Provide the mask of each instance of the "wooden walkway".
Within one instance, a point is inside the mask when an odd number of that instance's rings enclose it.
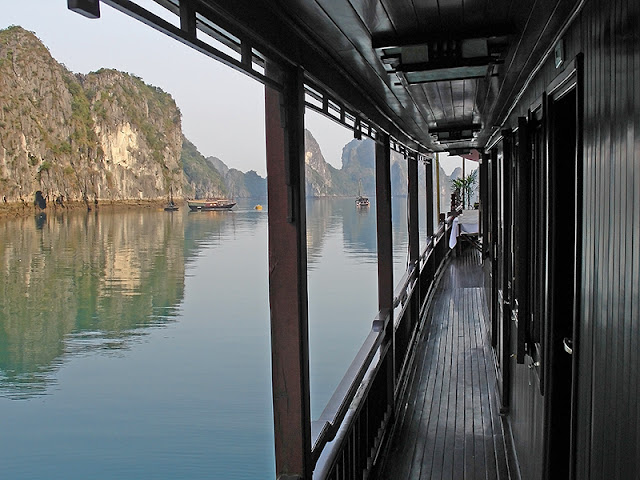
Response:
[[[448,479],[455,480],[486,479],[510,479],[502,423],[499,413],[494,362],[485,327],[485,320],[488,316],[484,295],[479,253],[470,247],[459,257],[454,256],[444,272],[428,313],[427,324],[416,353],[414,368],[384,466],[377,478],[393,480],[416,479]]]

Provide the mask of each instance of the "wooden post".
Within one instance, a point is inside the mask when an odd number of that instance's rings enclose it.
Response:
[[[380,313],[389,314],[393,308],[393,256],[392,233],[391,189],[390,172],[390,145],[388,135],[382,134],[376,145],[376,155],[375,159],[376,167],[376,201],[377,235],[378,275],[378,299]]]
[[[265,86],[265,117],[268,184],[269,266],[269,291],[271,326],[272,376],[276,470],[276,478],[283,480],[312,480],[309,378],[307,273],[304,159],[304,117],[303,76],[301,71],[294,69],[283,71],[271,63],[267,63],[266,74],[272,78],[279,78],[286,88],[281,92]]]
[[[420,254],[419,221],[418,188],[418,162],[416,158],[408,157],[408,225],[409,247],[409,261],[410,265],[414,265],[418,261]]]
[[[394,394],[395,390],[395,351],[393,309],[394,292],[393,277],[392,209],[391,204],[390,157],[390,144],[389,135],[381,134],[377,140],[375,153],[376,173],[376,207],[377,229],[378,281],[378,299],[380,315],[380,319],[386,323],[382,326],[385,330],[386,362],[387,396],[386,401],[387,412],[393,412],[395,408]]]
[[[68,9],[76,12],[88,18],[95,19],[100,18],[100,4],[99,0],[67,0],[68,5]]]
[[[437,190],[436,200],[437,204],[438,220],[440,222],[441,203],[440,198],[441,197],[440,190],[440,176],[439,172],[440,168],[439,161],[439,156],[438,152],[436,152],[435,157],[435,163]]]
[[[409,251],[409,268],[413,270],[413,274],[417,281],[417,291],[420,292],[421,288],[420,282],[421,278],[420,271],[420,248],[419,225],[418,182],[418,160],[414,157],[409,156],[407,160],[408,162],[408,231]],[[420,294],[417,293],[412,296],[409,312],[409,322],[407,327],[411,332],[418,321],[420,306]]]
[[[470,201],[466,197],[466,193],[464,188],[463,187],[461,194],[462,204],[462,208],[466,210],[466,202]],[[462,156],[462,179],[464,182],[466,178],[465,165],[465,158],[466,157]]]
[[[426,223],[427,221],[426,233],[429,238],[433,237],[434,231],[434,200],[433,177],[433,171],[434,159],[433,159],[425,163],[426,192]]]

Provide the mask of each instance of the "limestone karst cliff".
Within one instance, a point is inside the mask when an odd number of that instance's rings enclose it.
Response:
[[[373,140],[366,138],[362,140],[353,140],[344,146],[342,153],[342,164],[340,169],[336,169],[325,161],[319,146],[311,132],[305,130],[305,167],[307,196],[356,196],[360,190],[363,195],[375,196],[375,144]],[[391,189],[393,195],[401,196],[406,195],[408,191],[407,178],[408,174],[407,161],[404,157],[396,152],[391,151]],[[441,202],[444,210],[449,208],[451,188],[451,179],[457,177],[447,175],[440,167]],[[419,168],[419,175],[418,184],[422,192],[426,186],[424,168]]]
[[[337,190],[334,184],[334,177],[341,173],[325,161],[319,146],[317,142],[309,130],[305,130],[305,164],[306,192],[307,196],[327,196],[345,194]]]
[[[267,180],[259,175],[254,169],[244,173],[237,169],[228,167],[222,160],[216,157],[207,157],[206,161],[210,163],[219,172],[222,177],[227,190],[234,198],[263,197],[267,197]]]
[[[0,201],[32,203],[39,198],[47,202],[83,201],[87,203],[136,200],[165,200],[171,192],[174,198],[222,196],[241,197],[262,197],[266,195],[266,180],[253,171],[245,173],[230,167],[216,157],[205,158],[182,134],[180,111],[171,95],[133,75],[114,70],[102,69],[85,75],[72,73],[54,59],[35,34],[16,26],[0,31]],[[305,130],[305,167],[307,195],[316,197],[329,196],[356,196],[362,184],[362,194],[372,196],[375,192],[375,151],[373,139],[352,140],[343,149],[341,169],[336,168],[325,161],[319,145],[310,132]],[[396,195],[407,194],[407,163],[403,157],[392,151],[391,162],[392,192]],[[449,182],[441,171],[444,198],[446,202]]]
[[[199,152],[194,144],[184,137],[181,158],[184,172],[185,182],[183,190],[187,197],[192,198],[202,198],[223,196],[227,196],[228,192],[223,177],[214,166],[210,164],[204,156]]]
[[[182,139],[180,112],[171,96],[160,89],[146,84],[135,76],[113,70],[103,70],[85,75],[74,74],[57,62],[34,34],[19,27],[11,27],[0,32],[0,193],[8,201],[32,201],[38,191],[50,201],[83,200],[89,202],[109,200],[152,199],[165,198],[170,188],[177,197],[182,196],[183,173],[180,158]]]

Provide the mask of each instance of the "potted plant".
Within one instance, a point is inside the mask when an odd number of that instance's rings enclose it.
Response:
[[[478,170],[476,169],[469,174],[465,177],[456,178],[452,180],[452,189],[459,191],[462,196],[463,209],[466,208],[470,208],[471,204],[471,197],[475,192],[477,188],[477,176]]]

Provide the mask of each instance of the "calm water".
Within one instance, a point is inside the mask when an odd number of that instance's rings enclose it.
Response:
[[[142,211],[83,213],[0,221],[0,264],[4,278],[0,290],[0,466],[3,479],[148,478],[268,479],[274,477],[267,276],[267,209],[257,212],[250,201],[239,204],[233,212]],[[318,417],[368,332],[377,309],[375,211],[356,211],[353,199],[309,200],[308,221],[310,360],[313,417]],[[406,199],[394,200],[395,271],[398,279],[406,261]]]

